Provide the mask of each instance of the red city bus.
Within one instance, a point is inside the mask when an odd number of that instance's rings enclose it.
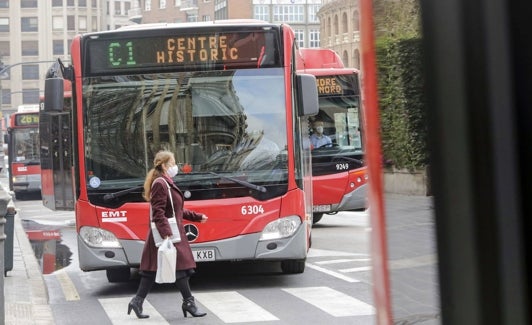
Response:
[[[13,113],[9,116],[8,137],[7,136],[8,148],[9,180],[10,190],[14,192],[16,199],[21,199],[31,194],[39,193],[41,190],[41,175],[39,151],[39,135],[38,131],[39,117],[39,105],[20,105],[17,112]]]
[[[72,184],[72,145],[71,140],[72,136],[71,121],[72,102],[71,82],[65,79],[63,90],[63,101],[61,109],[52,113],[44,113],[45,98],[43,95],[40,100],[40,114],[39,123],[40,143],[41,177],[42,181],[41,194],[42,201],[44,206],[53,210],[74,210],[74,202]],[[52,76],[60,64],[55,64],[49,69],[48,73]]]
[[[318,113],[315,76],[296,73],[296,48],[293,30],[288,25],[246,20],[174,24],[147,24],[76,36],[71,44],[72,65],[57,70],[57,75],[45,81],[45,113],[52,114],[63,106],[63,77],[72,81],[73,179],[80,268],[85,271],[106,270],[109,282],[128,280],[131,268],[138,267],[149,224],[149,206],[141,196],[145,174],[151,168],[155,152],[169,148],[175,155],[181,171],[174,179],[184,194],[186,207],[210,216],[207,224],[184,223],[197,262],[254,260],[279,262],[284,273],[303,273],[310,242],[311,220],[311,186],[310,153],[307,142],[306,116]]]
[[[314,146],[312,150],[313,223],[320,221],[324,214],[335,214],[341,211],[364,210],[367,206],[367,171],[363,160],[364,150],[362,138],[363,126],[358,73],[356,69],[345,68],[338,54],[331,49],[303,48],[299,50],[302,58],[298,62],[298,70],[316,76],[317,86],[319,97],[319,113],[309,118],[309,130],[315,121],[323,121],[324,134],[332,140],[329,145]]]

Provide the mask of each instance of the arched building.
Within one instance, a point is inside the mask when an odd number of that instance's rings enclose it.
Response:
[[[360,69],[360,47],[359,0],[324,0],[322,6],[317,14],[320,21],[320,46],[334,50],[340,55],[345,65],[352,68]]]

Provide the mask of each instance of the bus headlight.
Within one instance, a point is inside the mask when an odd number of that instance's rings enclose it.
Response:
[[[296,231],[301,223],[300,217],[296,216],[289,217],[283,218],[268,223],[262,232],[260,239],[261,241],[266,240],[278,239],[288,237],[293,235]]]
[[[27,175],[20,175],[16,176],[12,176],[14,177],[12,179],[13,183],[22,182],[26,182],[28,181],[27,176]]]
[[[106,230],[98,228],[86,226],[81,228],[80,229],[80,236],[84,242],[88,245],[92,247],[101,248],[120,248],[122,247],[116,236],[110,232]]]

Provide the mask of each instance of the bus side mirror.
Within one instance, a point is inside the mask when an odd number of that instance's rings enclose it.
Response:
[[[45,80],[44,103],[44,107],[40,108],[42,110],[46,112],[58,112],[63,111],[64,101],[64,78],[49,78]]]
[[[298,74],[296,78],[298,94],[299,112],[299,116],[303,116],[316,115],[319,110],[318,93],[317,88],[316,79],[314,75],[306,74]]]

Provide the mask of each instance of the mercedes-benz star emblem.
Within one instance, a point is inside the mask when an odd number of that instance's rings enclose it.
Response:
[[[199,230],[198,229],[195,225],[191,224],[186,224],[184,227],[186,236],[189,242],[193,242],[194,241],[198,238],[199,234]]]

